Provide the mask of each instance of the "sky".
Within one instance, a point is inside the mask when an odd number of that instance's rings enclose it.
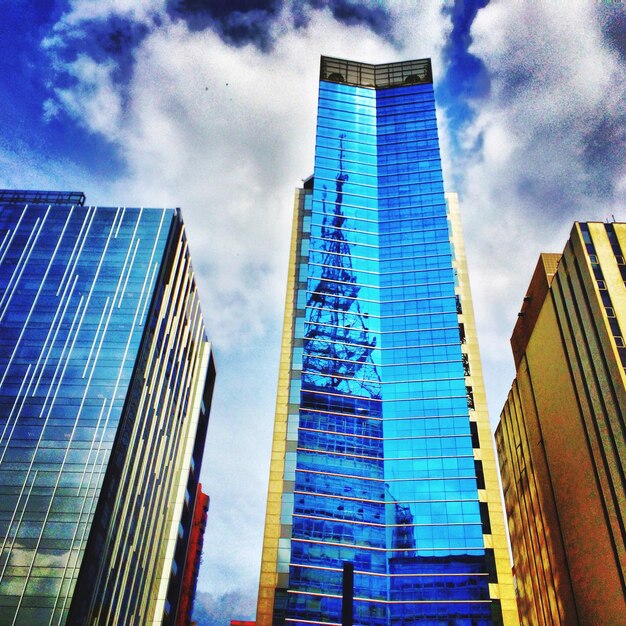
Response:
[[[84,190],[89,204],[107,206],[175,206],[182,207],[209,337],[212,342],[218,372],[201,480],[211,499],[196,614],[201,623],[227,625],[230,618],[254,618],[262,539],[294,189],[312,173],[320,54],[376,64],[426,57],[432,58],[446,190],[460,194],[466,248],[491,418],[494,428],[515,373],[508,340],[540,252],[562,252],[574,220],[626,220],[626,4],[625,0],[468,1],[403,0],[0,0],[0,188]]]

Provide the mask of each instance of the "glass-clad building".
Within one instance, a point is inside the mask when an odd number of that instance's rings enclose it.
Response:
[[[0,204],[0,624],[174,624],[214,381],[214,365],[206,338],[180,211],[172,209],[108,208],[86,207],[81,193],[1,191]]]
[[[491,437],[486,408],[455,195],[444,195],[430,60],[421,60],[375,66],[323,57],[321,63],[314,175],[297,191],[257,618],[257,624],[342,624],[351,613],[355,625],[446,624],[469,626],[516,623],[516,611]]]

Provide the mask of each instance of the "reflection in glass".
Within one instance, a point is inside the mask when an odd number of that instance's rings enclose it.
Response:
[[[283,549],[290,545],[289,590],[276,590],[275,612],[278,619],[336,622],[341,620],[342,568],[345,561],[354,563],[355,623],[371,625],[453,623],[486,626],[492,623],[492,604],[489,597],[490,572],[483,540],[465,377],[467,366],[462,357],[455,278],[439,156],[432,85],[421,84],[377,90],[331,82],[321,82],[315,174],[305,194],[302,240],[299,275],[307,296],[299,300],[296,336],[303,342],[293,347],[292,404],[298,402],[295,480],[282,521],[291,530],[288,541],[283,533]]]

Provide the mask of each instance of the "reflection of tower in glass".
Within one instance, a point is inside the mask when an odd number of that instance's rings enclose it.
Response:
[[[368,313],[362,311],[358,297],[360,287],[357,283],[357,276],[352,268],[351,247],[342,229],[346,219],[342,209],[344,183],[349,179],[343,168],[343,139],[346,135],[340,135],[338,155],[339,167],[335,179],[335,198],[332,211],[328,211],[325,185],[322,203],[322,235],[320,243],[321,260],[319,281],[310,292],[307,303],[307,325],[305,329],[306,349],[303,356],[303,388],[310,386],[360,395],[359,390],[373,398],[380,398],[380,378],[375,365],[372,361],[372,353],[376,345],[376,336],[371,336],[367,325]]]
[[[308,538],[329,538],[335,543],[365,540],[382,550],[385,546],[384,515],[384,499],[380,482],[384,477],[380,399],[380,378],[373,360],[376,338],[368,327],[369,312],[363,310],[358,298],[361,288],[352,264],[351,246],[345,231],[346,217],[343,211],[343,186],[349,179],[343,168],[343,134],[338,139],[334,200],[329,207],[327,186],[322,187],[318,250],[319,263],[310,272],[304,331],[298,467],[300,471],[296,474],[292,549],[294,558],[303,566],[295,583],[298,588],[322,592],[331,584],[335,594],[341,594],[341,576],[329,580],[327,576],[319,576],[319,567],[340,571],[345,557],[334,547],[325,548],[309,545]],[[382,552],[365,566],[385,572],[385,558]],[[349,447],[351,439],[345,435],[359,437],[360,457],[353,456]],[[333,413],[331,422],[323,417],[327,406]],[[385,598],[385,588],[376,591],[379,598]],[[344,497],[336,499],[338,489]],[[360,593],[357,578],[356,595]],[[363,477],[379,479],[364,481]]]
[[[262,624],[341,622],[342,570],[346,561],[354,565],[354,623],[371,625],[448,623],[480,625],[517,623],[488,419],[486,415],[467,279],[454,197],[444,197],[429,60],[373,66],[322,57],[314,176],[297,193],[290,269],[257,621]]]

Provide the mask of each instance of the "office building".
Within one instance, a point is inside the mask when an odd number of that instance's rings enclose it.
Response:
[[[322,57],[314,173],[296,193],[257,617],[257,624],[361,624],[370,626],[394,624],[518,624],[493,446],[486,408],[456,197],[444,195],[430,60],[374,65]]]
[[[193,625],[192,616],[200,566],[209,505],[209,496],[202,492],[202,485],[198,482],[196,498],[191,529],[189,534],[186,557],[176,621],[176,626],[189,626]]]
[[[180,210],[171,209],[100,208],[85,206],[82,193],[0,191],[0,542],[0,623],[29,626],[36,624],[173,624],[177,610],[214,378],[214,367],[204,328]]]
[[[626,223],[575,223],[563,254],[541,254],[511,339],[517,373],[502,413],[496,436],[515,567],[521,623],[528,626],[588,626],[624,623],[626,612],[626,485],[625,390],[626,338]]]

